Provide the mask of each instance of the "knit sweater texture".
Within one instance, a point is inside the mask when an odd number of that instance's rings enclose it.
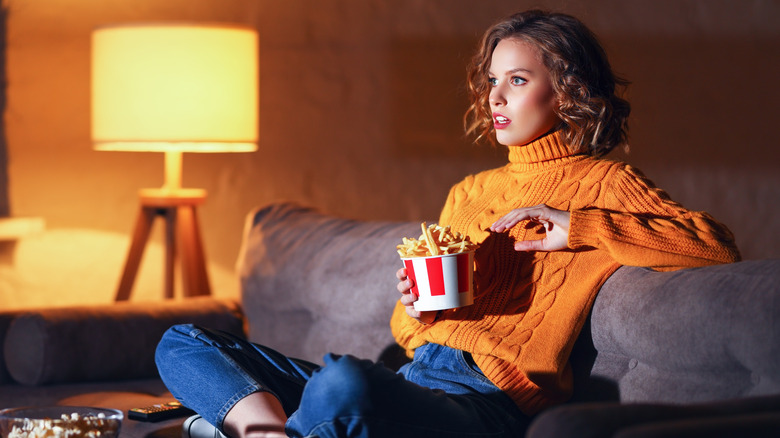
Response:
[[[732,233],[706,213],[688,211],[656,187],[636,169],[624,163],[572,153],[557,133],[552,133],[527,145],[509,148],[509,161],[505,166],[469,176],[452,188],[438,222],[466,235],[481,245],[475,255],[475,302],[471,306],[441,312],[435,322],[425,325],[408,316],[399,301],[390,322],[395,339],[411,356],[416,348],[427,343],[435,343],[470,352],[478,366],[491,381],[510,396],[524,413],[531,415],[548,406],[566,401],[573,391],[572,373],[568,361],[574,343],[585,322],[600,287],[621,264],[665,270],[733,262],[740,258]],[[544,227],[526,220],[504,233],[489,232],[490,225],[512,209],[541,204],[571,212],[568,250],[519,252],[513,249],[514,241],[544,238]]]

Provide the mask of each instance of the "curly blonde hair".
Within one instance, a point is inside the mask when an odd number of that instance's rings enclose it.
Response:
[[[528,43],[537,48],[544,64],[550,73],[553,89],[560,103],[555,111],[561,122],[559,128],[565,140],[574,152],[583,152],[598,156],[604,155],[619,145],[627,146],[628,130],[627,118],[630,112],[630,104],[617,94],[618,89],[624,89],[629,83],[613,73],[605,52],[594,34],[579,20],[569,15],[538,10],[531,10],[513,15],[499,22],[486,31],[468,69],[467,85],[471,103],[464,118],[466,133],[475,137],[476,142],[486,139],[495,144],[495,135],[489,101],[490,87],[488,73],[493,52],[500,40],[515,39]]]

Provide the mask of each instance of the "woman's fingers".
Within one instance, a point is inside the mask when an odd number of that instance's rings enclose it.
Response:
[[[522,221],[527,220],[532,220],[543,221],[549,219],[549,212],[553,209],[543,204],[531,207],[526,207],[512,210],[494,223],[490,228],[491,231],[498,232],[503,232],[510,229]]]
[[[555,209],[543,204],[536,206],[516,209],[511,211],[499,219],[489,229],[494,232],[505,232],[524,220],[529,220],[544,225],[546,233],[545,238],[540,240],[529,240],[516,242],[514,248],[518,251],[547,251],[565,249],[567,245],[568,234],[570,221],[570,212]]]

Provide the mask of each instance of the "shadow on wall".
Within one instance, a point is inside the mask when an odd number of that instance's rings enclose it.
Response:
[[[503,147],[496,148],[486,144],[475,145],[464,133],[463,118],[469,103],[466,85],[466,71],[477,44],[476,38],[428,38],[399,39],[392,41],[388,50],[390,78],[389,103],[390,124],[392,139],[392,156],[419,160],[442,161],[481,164],[486,168],[503,165],[507,156]],[[453,175],[455,181],[466,175]],[[470,171],[482,170],[479,166]]]
[[[632,104],[631,129],[632,151],[630,158],[642,165],[646,163],[663,166],[671,162],[697,167],[708,165],[736,167],[741,166],[769,166],[777,168],[780,158],[775,132],[780,112],[780,88],[776,79],[780,73],[780,57],[776,56],[780,41],[774,36],[746,36],[695,38],[676,37],[632,38],[613,38],[608,48],[614,68],[632,82],[629,88],[629,99]]]
[[[642,167],[656,167],[671,163],[693,167],[713,166],[776,166],[780,161],[780,148],[774,147],[780,89],[775,79],[780,73],[780,58],[771,55],[778,47],[777,39],[757,37],[711,38],[657,37],[645,38],[604,35],[602,38],[615,71],[629,80],[628,98],[632,105],[630,140],[633,147],[631,154],[615,156]],[[476,47],[476,39],[462,38],[409,38],[391,41],[388,50],[390,126],[394,156],[424,158],[440,157],[456,161],[472,159],[484,153],[484,148],[458,147],[472,144],[463,134],[462,118],[468,104],[465,85],[466,67]]]
[[[10,215],[9,187],[8,186],[8,156],[4,122],[0,121],[0,217],[6,217]],[[4,114],[6,106],[6,90],[7,86],[6,65],[6,57],[7,7],[0,7],[0,114]]]

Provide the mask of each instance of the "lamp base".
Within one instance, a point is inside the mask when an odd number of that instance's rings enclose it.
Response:
[[[200,235],[196,212],[196,207],[205,201],[206,191],[202,189],[160,188],[162,189],[143,189],[139,191],[140,209],[127,259],[116,295],[116,301],[123,301],[129,299],[148,238],[155,219],[159,216],[165,219],[165,244],[166,250],[165,265],[164,298],[174,298],[175,277],[174,272],[178,254],[181,254],[181,273],[183,281],[184,297],[207,295],[211,293],[206,267],[204,250]]]

